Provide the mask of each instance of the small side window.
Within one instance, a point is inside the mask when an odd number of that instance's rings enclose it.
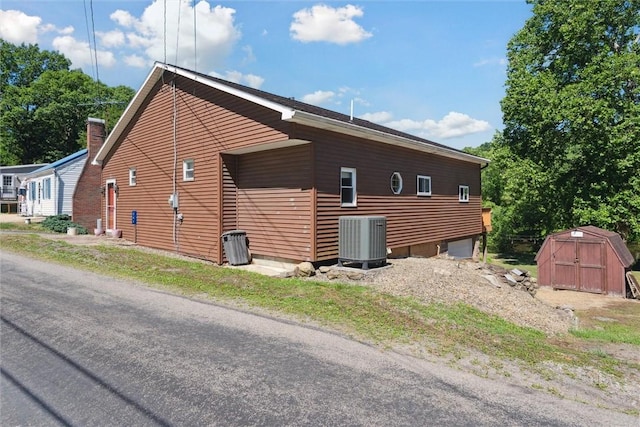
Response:
[[[403,182],[401,174],[398,172],[394,172],[391,177],[390,184],[392,192],[397,195],[401,193],[403,186]]]
[[[194,161],[193,159],[183,160],[183,180],[186,181],[193,181],[194,179]]]
[[[417,195],[422,196],[431,196],[431,177],[429,176],[418,175],[417,178]]]
[[[468,202],[469,200],[469,186],[465,185],[459,185],[459,201],[462,202]]]
[[[353,207],[357,206],[356,194],[356,169],[343,167],[341,170],[340,191],[341,197],[341,206],[346,207]]]
[[[129,185],[132,186],[136,186],[137,182],[136,181],[137,173],[136,168],[130,168],[129,171]]]

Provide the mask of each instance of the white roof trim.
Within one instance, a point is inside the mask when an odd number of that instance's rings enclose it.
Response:
[[[119,139],[127,125],[132,119],[158,80],[162,77],[164,72],[168,71],[232,95],[281,113],[282,120],[368,139],[410,149],[479,164],[483,166],[489,163],[489,160],[449,148],[442,147],[364,127],[297,110],[209,79],[187,70],[161,63],[156,63],[140,88],[101,147],[92,162],[93,165],[101,165]],[[264,148],[250,148],[234,150],[225,152],[231,154],[240,154],[277,148],[277,144],[284,146],[298,145],[300,140],[290,140],[294,143],[281,141],[274,143],[263,144]]]
[[[419,151],[479,164],[483,166],[489,163],[488,159],[483,158],[455,150],[395,135],[345,122],[300,111],[296,111],[292,118],[289,121],[309,126],[333,131],[380,142]]]
[[[223,154],[229,154],[236,155],[245,154],[264,151],[273,150],[281,148],[290,147],[307,144],[311,144],[311,141],[299,139],[289,139],[272,142],[259,144],[226,151],[223,151]]]
[[[245,92],[212,80],[204,78],[193,72],[165,64],[161,63],[155,63],[153,68],[145,80],[143,84],[130,103],[127,107],[112,131],[108,136],[92,162],[93,165],[101,165],[121,135],[124,129],[133,117],[155,84],[162,76],[165,71],[169,71],[176,74],[230,94],[271,109],[281,113],[283,120],[287,120],[294,116],[295,110],[285,106]]]

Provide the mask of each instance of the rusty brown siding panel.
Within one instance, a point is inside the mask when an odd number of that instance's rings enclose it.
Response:
[[[606,282],[605,293],[610,294],[608,295],[626,296],[626,284],[625,267],[621,263],[616,253],[616,249],[611,245],[607,245],[606,258]]]
[[[167,201],[173,189],[174,150],[173,143],[173,91],[169,85],[165,85],[151,95],[146,107],[135,119],[124,134],[117,150],[104,166],[102,180],[116,179],[120,190],[117,202],[117,226],[123,230],[123,238],[134,240],[134,232],[130,216],[132,210],[138,210],[137,242],[141,245],[178,252],[214,261],[218,260],[220,246],[219,214],[220,210],[218,153],[227,149],[241,147],[257,141],[264,142],[284,139],[283,133],[268,126],[270,122],[280,122],[280,115],[249,103],[231,100],[212,89],[190,82],[179,81],[176,94],[177,116],[176,138],[177,142],[176,184],[179,195],[179,210],[184,216],[184,222],[176,226],[177,241],[174,243],[174,214]],[[187,158],[195,161],[195,181],[183,182],[182,164]],[[137,168],[137,186],[128,186],[128,172],[130,167]],[[258,122],[248,119],[253,115],[259,118]]]
[[[338,217],[342,215],[383,215],[387,217],[387,246],[396,247],[466,237],[482,233],[482,216],[480,190],[480,166],[466,162],[369,141],[297,127],[298,137],[314,140],[317,195],[317,260],[337,258],[338,226]],[[340,208],[339,179],[341,167],[352,167],[357,169],[357,208]],[[432,197],[417,196],[417,175],[431,175],[432,185]],[[401,195],[394,195],[390,188],[390,177],[395,172],[400,172],[403,179],[403,189]],[[468,185],[470,189],[470,201],[465,203],[458,202],[458,185]]]
[[[311,182],[309,169],[310,153],[309,146],[294,147],[238,156],[238,227],[246,231],[250,241],[250,247],[253,254],[302,261],[311,259],[311,230],[310,225],[311,211],[310,206]]]

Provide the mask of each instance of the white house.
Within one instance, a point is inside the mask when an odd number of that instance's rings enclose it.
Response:
[[[47,216],[63,214],[72,215],[72,201],[75,188],[88,156],[86,148],[62,159],[38,169],[25,176],[26,190],[26,198],[24,203],[21,207],[21,214],[29,216]]]

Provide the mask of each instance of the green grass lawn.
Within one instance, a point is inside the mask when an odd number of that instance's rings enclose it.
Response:
[[[616,342],[621,335],[625,342],[637,343],[640,338],[640,329],[618,329],[609,336],[603,334],[581,337],[568,334],[560,340],[546,336],[542,332],[529,328],[521,327],[462,303],[439,304],[424,304],[412,298],[398,297],[378,292],[369,287],[289,278],[274,278],[239,270],[147,252],[136,248],[105,245],[93,246],[81,246],[28,233],[0,233],[1,249],[104,274],[141,281],[153,286],[188,295],[257,307],[305,322],[313,322],[339,331],[355,338],[386,346],[414,344],[436,355],[459,356],[470,350],[479,351],[491,357],[520,361],[529,366],[535,366],[545,361],[591,367],[619,374],[619,367],[628,363],[611,358],[594,358],[590,352],[581,350],[576,340],[592,340]],[[530,258],[498,258],[505,265],[530,269]]]

